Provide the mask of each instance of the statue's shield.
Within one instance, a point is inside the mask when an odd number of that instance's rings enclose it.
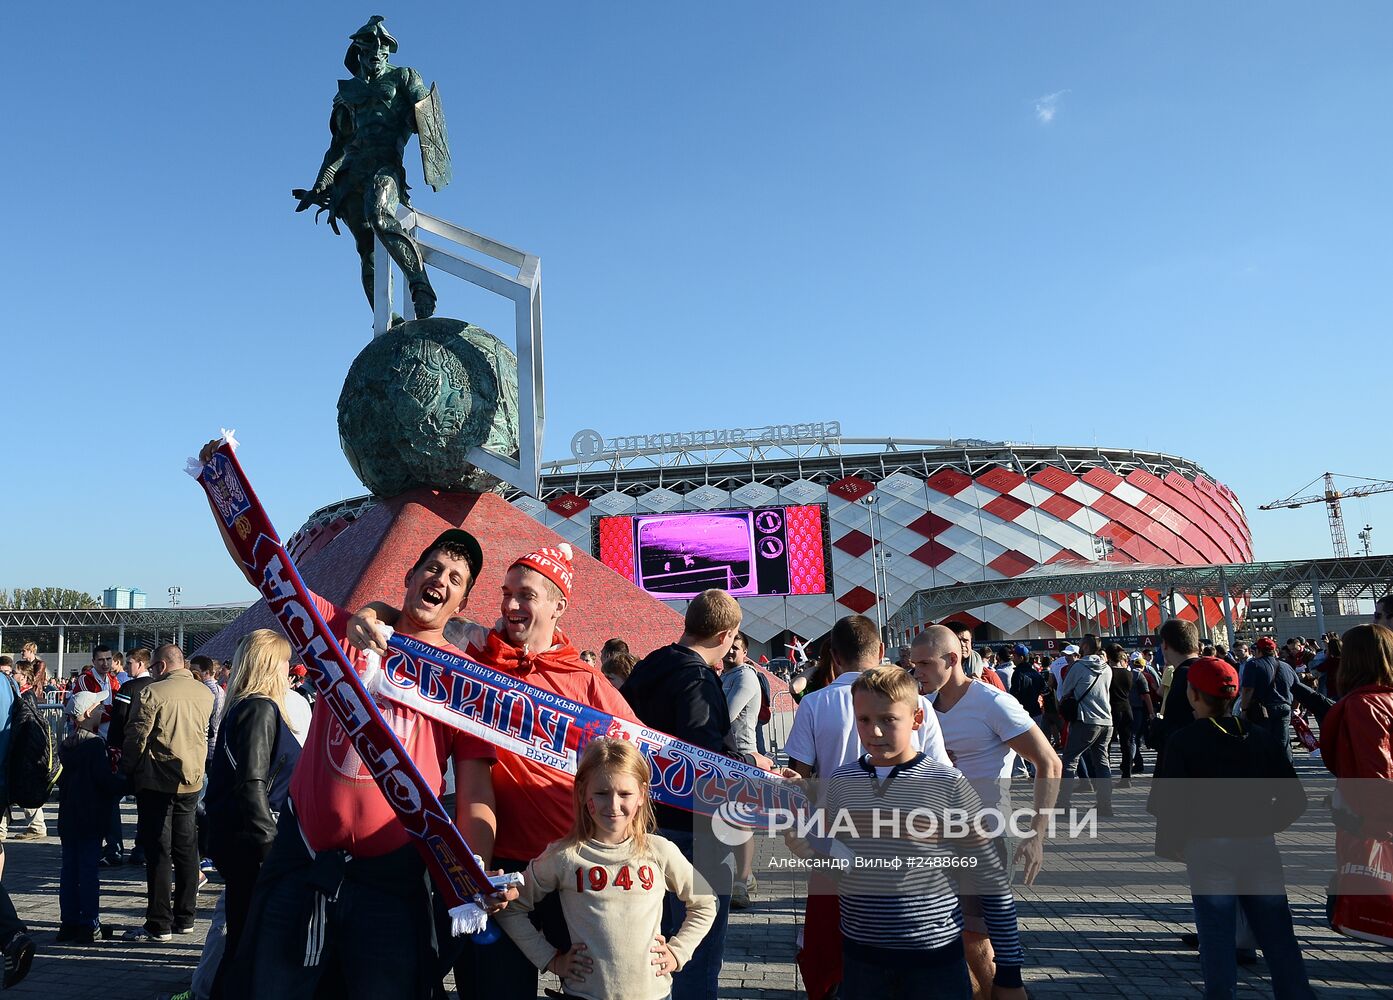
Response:
[[[446,126],[437,86],[433,83],[428,95],[414,106],[424,179],[437,192],[452,180],[452,171]]]

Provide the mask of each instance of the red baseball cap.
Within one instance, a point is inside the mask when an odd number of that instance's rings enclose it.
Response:
[[[307,675],[307,671],[306,667],[300,664],[296,664],[289,669],[289,674],[294,677],[303,677]]]
[[[1236,669],[1226,661],[1215,657],[1201,657],[1188,666],[1187,682],[1200,692],[1216,697],[1225,698],[1233,698],[1238,694],[1239,678]]]

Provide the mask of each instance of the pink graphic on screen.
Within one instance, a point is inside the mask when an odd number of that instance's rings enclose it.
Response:
[[[755,596],[758,592],[752,571],[754,560],[754,535],[751,512],[717,512],[635,518],[638,584],[647,591],[677,597],[689,597],[711,588],[726,590],[734,596]]]
[[[599,518],[595,533],[601,561],[651,594],[665,600],[690,599],[706,589],[721,588],[738,597],[826,593],[824,538],[822,528],[824,513],[820,505],[671,513]]]

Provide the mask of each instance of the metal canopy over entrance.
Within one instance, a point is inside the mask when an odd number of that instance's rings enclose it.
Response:
[[[86,656],[92,646],[101,641],[123,649],[138,646],[151,647],[160,642],[173,642],[186,649],[196,648],[243,613],[247,604],[215,606],[131,609],[46,609],[0,610],[0,651],[16,654],[25,642],[34,641],[43,656],[54,656],[50,667],[61,677],[88,664]],[[82,663],[69,662],[68,651]]]
[[[989,604],[1053,594],[1082,594],[1111,591],[1172,591],[1224,599],[1230,635],[1234,634],[1230,605],[1232,596],[1265,597],[1314,597],[1318,630],[1324,631],[1322,598],[1379,597],[1393,589],[1393,556],[1362,556],[1355,557],[1190,566],[1123,565],[1100,562],[1040,567],[1012,578],[925,589],[917,592],[891,620],[892,632],[943,619],[953,614]]]

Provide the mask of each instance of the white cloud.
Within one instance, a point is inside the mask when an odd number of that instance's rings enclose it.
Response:
[[[1059,110],[1061,98],[1070,91],[1066,90],[1057,91],[1034,99],[1034,112],[1038,122],[1042,125],[1047,126],[1053,122]]]

